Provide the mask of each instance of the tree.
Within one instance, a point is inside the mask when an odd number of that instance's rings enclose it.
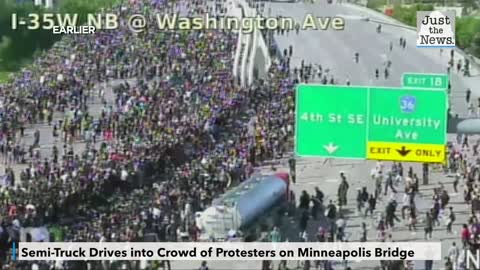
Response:
[[[373,9],[380,9],[384,7],[386,5],[387,1],[385,0],[368,0],[367,3],[367,7]]]
[[[475,56],[478,57],[480,57],[480,31],[476,33],[472,41],[472,43],[469,51]]]
[[[411,26],[416,26],[416,8],[415,6],[411,7],[403,7],[399,5],[398,5],[394,7],[393,17],[398,20]]]
[[[456,23],[455,27],[456,29],[456,45],[463,49],[468,48],[471,44],[475,33],[480,31],[480,20],[477,19],[473,17],[462,17],[456,19]]]

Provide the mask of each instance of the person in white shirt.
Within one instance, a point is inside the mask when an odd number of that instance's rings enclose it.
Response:
[[[308,235],[306,231],[304,231],[300,233],[300,237],[303,242],[308,242]]]
[[[346,234],[345,231],[346,225],[346,221],[343,216],[344,215],[339,215],[339,217],[336,222],[337,232],[337,241],[344,241],[345,239]]]
[[[405,220],[405,210],[409,209],[411,205],[410,204],[410,197],[408,193],[404,193],[402,200],[402,207],[401,209],[402,219]]]
[[[458,258],[459,258],[460,253],[458,247],[457,247],[455,242],[453,242],[451,247],[449,248],[448,252],[448,256],[450,259],[453,265],[453,269],[457,269]]]
[[[383,165],[382,166],[381,162],[377,162],[376,167],[372,169],[370,173],[372,180],[374,180],[375,181],[376,191],[374,192],[378,193],[379,196],[381,192],[381,186],[383,179],[382,171]],[[376,196],[374,197],[377,197],[377,193]]]
[[[128,179],[128,175],[129,175],[127,170],[124,168],[123,168],[121,172],[121,181],[126,181]]]
[[[455,264],[458,267],[453,269],[457,270],[465,270],[466,268],[466,249],[462,249],[459,254],[458,258]]]
[[[384,167],[384,165],[382,161],[377,161],[376,164],[376,170],[379,171],[383,171]]]
[[[394,184],[395,185],[397,186],[402,182],[403,178],[400,174],[396,174],[394,181],[395,181]]]

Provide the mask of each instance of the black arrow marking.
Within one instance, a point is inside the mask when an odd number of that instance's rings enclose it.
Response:
[[[404,145],[403,147],[402,145],[402,148],[400,149],[395,150],[402,156],[405,156],[409,154],[410,151],[411,153],[411,150],[407,150]]]

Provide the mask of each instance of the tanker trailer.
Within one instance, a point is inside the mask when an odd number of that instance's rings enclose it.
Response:
[[[213,201],[211,206],[204,211],[196,214],[197,225],[202,232],[202,238],[226,239],[230,231],[240,231],[245,235],[247,230],[251,229],[259,218],[264,218],[270,213],[273,208],[285,206],[288,201],[289,187],[288,173],[279,173],[274,175],[255,175],[250,178]]]

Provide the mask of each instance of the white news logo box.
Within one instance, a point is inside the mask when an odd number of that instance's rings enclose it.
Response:
[[[437,48],[450,48],[455,47],[455,11],[417,11],[417,40],[416,45],[420,48],[426,48],[430,47]]]

